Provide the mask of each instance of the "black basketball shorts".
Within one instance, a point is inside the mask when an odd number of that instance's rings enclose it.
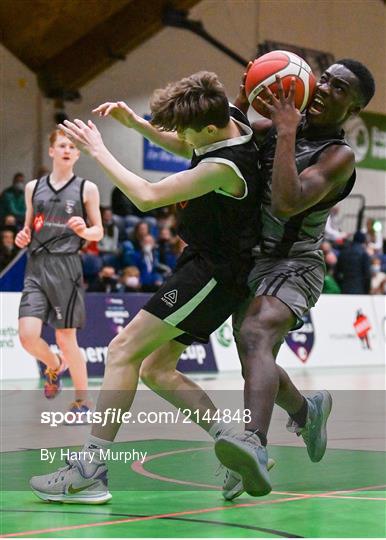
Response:
[[[143,309],[185,333],[173,339],[188,346],[195,341],[208,342],[210,335],[235,311],[244,299],[243,295],[230,284],[221,283],[214,277],[213,266],[200,255],[188,256],[184,252],[174,273],[161,287],[145,305]]]

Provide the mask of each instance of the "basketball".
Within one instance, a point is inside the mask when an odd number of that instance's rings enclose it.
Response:
[[[268,117],[268,113],[255,99],[259,96],[264,98],[264,86],[268,87],[277,96],[277,91],[276,74],[281,77],[286,96],[290,87],[291,80],[294,76],[296,80],[295,97],[295,104],[296,108],[302,111],[306,108],[310,101],[315,90],[316,80],[309,65],[300,57],[292,52],[277,50],[268,53],[256,59],[253,63],[247,74],[245,85],[246,95],[251,106],[261,115]]]

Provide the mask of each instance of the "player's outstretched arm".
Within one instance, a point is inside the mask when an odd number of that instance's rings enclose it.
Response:
[[[182,140],[180,140],[175,132],[168,132],[159,130],[148,121],[137,115],[126,103],[121,101],[117,102],[105,102],[91,112],[101,117],[111,116],[125,126],[136,131],[155,144],[174,154],[190,159],[192,156],[192,148]]]
[[[115,184],[142,212],[155,208],[198,197],[217,189],[221,189],[235,197],[243,197],[245,193],[245,183],[230,166],[217,163],[203,163],[193,169],[175,174],[157,183],[151,183],[128,170],[111,154],[104,144],[100,133],[94,124],[90,121],[86,124],[78,119],[74,123],[67,121],[60,126],[71,139],[84,151],[93,157],[106,172]]]
[[[277,131],[277,141],[274,159],[272,177],[272,211],[277,217],[286,218],[299,214],[324,199],[327,195],[349,179],[354,169],[355,160],[352,150],[343,145],[334,145],[326,149],[320,156],[316,163],[298,174],[295,158],[295,148],[297,127],[301,119],[301,115],[294,105],[295,85],[295,79],[292,80],[289,92],[286,97],[281,81],[277,76],[278,88],[278,98],[266,87],[267,98],[264,100],[258,97],[260,104],[266,108]]]

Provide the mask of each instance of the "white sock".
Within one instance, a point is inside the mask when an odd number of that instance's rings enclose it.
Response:
[[[90,435],[87,440],[82,450],[85,452],[91,453],[91,452],[95,453],[94,461],[105,461],[100,458],[100,450],[106,451],[112,446],[113,442],[106,440]]]

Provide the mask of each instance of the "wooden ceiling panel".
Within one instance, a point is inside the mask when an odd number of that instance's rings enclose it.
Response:
[[[153,35],[163,27],[162,18],[165,8],[170,7],[181,10],[187,10],[201,0],[0,0],[0,13],[1,43],[31,69],[37,73],[39,84],[46,96],[70,99],[80,87]]]
[[[0,26],[3,30],[1,39],[4,45],[14,54],[27,65],[33,69],[37,69],[48,60],[92,30],[96,26],[127,5],[134,0],[10,0],[0,0]]]

